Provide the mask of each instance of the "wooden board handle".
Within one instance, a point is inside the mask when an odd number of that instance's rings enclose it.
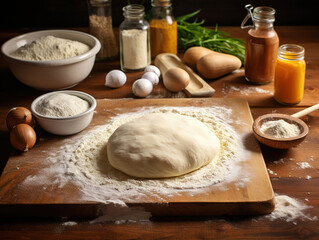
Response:
[[[315,104],[317,105],[314,105],[303,110],[291,115],[293,117],[299,118],[304,116],[310,113],[319,109],[319,104]]]
[[[174,67],[178,67],[183,69],[184,70],[189,74],[190,78],[190,82],[188,86],[184,89],[185,93],[190,97],[208,97],[212,96],[215,92],[215,90],[190,68],[183,63],[180,58],[173,54],[167,53],[163,53],[158,55],[155,59],[155,64],[160,70],[162,74],[162,77],[166,72],[167,70]]]

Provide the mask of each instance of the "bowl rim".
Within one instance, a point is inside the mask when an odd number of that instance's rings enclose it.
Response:
[[[54,91],[47,93],[41,95],[34,99],[31,105],[31,111],[33,115],[37,118],[39,118],[45,120],[52,120],[56,121],[71,120],[80,118],[92,112],[96,109],[97,103],[95,98],[89,94],[88,94],[84,92],[72,90],[60,90],[58,91]],[[90,108],[85,111],[75,115],[67,117],[56,117],[43,115],[37,112],[35,108],[38,102],[42,99],[50,95],[56,94],[57,93],[64,93],[79,97],[84,100],[90,99],[89,100]],[[80,96],[84,96],[87,98],[85,99],[84,99]]]
[[[99,52],[101,48],[101,44],[99,40],[94,36],[84,32],[74,30],[58,29],[52,29],[48,30],[44,30],[28,32],[14,37],[8,40],[2,44],[1,48],[1,52],[8,61],[33,65],[46,66],[50,65],[53,66],[57,66],[66,65],[82,61],[87,59],[95,55]],[[76,34],[81,35],[94,40],[94,44],[90,50],[80,55],[68,58],[63,59],[49,60],[34,60],[36,61],[29,60],[25,60],[17,58],[12,57],[7,53],[6,48],[10,43],[20,40],[24,38],[29,35],[34,35],[39,33],[43,36],[50,35],[54,35],[54,33],[72,33]],[[79,40],[74,40],[77,41]]]

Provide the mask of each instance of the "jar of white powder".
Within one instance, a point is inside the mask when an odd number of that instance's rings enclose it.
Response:
[[[151,63],[150,48],[150,40],[149,26],[148,22],[144,18],[144,6],[137,4],[133,4],[123,7],[123,14],[125,18],[120,27],[120,53],[121,69],[126,72],[143,70],[145,67]]]

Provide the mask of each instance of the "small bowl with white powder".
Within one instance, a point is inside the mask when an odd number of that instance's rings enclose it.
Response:
[[[254,121],[253,127],[253,131],[255,136],[258,141],[270,147],[280,149],[287,149],[295,146],[299,144],[304,140],[308,133],[309,129],[307,125],[303,121],[298,118],[294,117],[284,114],[267,114],[259,117]]]
[[[93,36],[83,32],[68,30],[44,30],[24,34],[13,38],[4,43],[0,49],[11,70],[14,75],[19,81],[28,86],[41,90],[57,90],[66,89],[76,85],[87,77],[91,71],[95,62],[95,58],[101,47],[100,42]]]
[[[85,129],[90,123],[93,117],[96,106],[96,102],[95,98],[88,94],[80,91],[65,90],[63,91],[56,91],[45,94],[40,96],[33,101],[31,105],[31,110],[36,119],[38,124],[46,131],[57,135],[71,135],[79,132]]]

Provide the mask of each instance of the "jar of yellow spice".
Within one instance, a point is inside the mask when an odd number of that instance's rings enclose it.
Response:
[[[170,53],[177,54],[177,23],[174,18],[172,13],[171,0],[152,0],[152,6],[150,18],[150,27],[151,53],[151,57],[154,58],[161,53]]]

